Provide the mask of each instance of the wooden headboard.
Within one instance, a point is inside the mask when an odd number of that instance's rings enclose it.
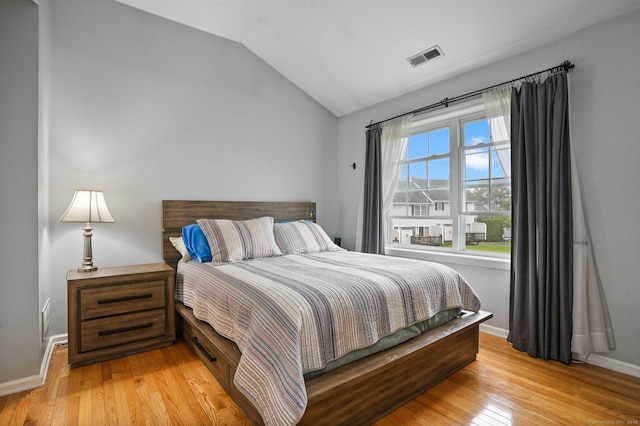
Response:
[[[181,257],[169,240],[169,237],[181,236],[182,227],[196,223],[197,219],[205,218],[220,219],[245,220],[265,216],[272,216],[276,222],[309,219],[316,221],[316,202],[271,202],[231,201],[199,201],[177,200],[162,200],[162,249],[164,261],[174,268]]]

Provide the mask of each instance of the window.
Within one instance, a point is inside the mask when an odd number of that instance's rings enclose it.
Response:
[[[499,134],[497,121],[486,118],[482,104],[473,103],[414,121],[400,178],[396,190],[388,230],[389,244],[404,245],[422,249],[474,252],[485,255],[510,253],[511,225],[510,141]]]

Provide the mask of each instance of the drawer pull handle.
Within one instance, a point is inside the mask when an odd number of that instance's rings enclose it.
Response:
[[[209,362],[214,362],[217,360],[216,357],[211,356],[201,344],[196,336],[193,336],[191,340],[197,347],[205,356],[207,359],[208,357]]]
[[[152,294],[148,293],[148,294],[135,295],[129,296],[125,296],[116,298],[106,299],[100,299],[96,302],[99,304],[103,304],[114,303],[130,301],[134,300],[147,299],[152,298]]]
[[[142,324],[133,326],[120,328],[116,329],[101,331],[98,332],[98,336],[102,337],[105,336],[126,332],[138,330],[147,328],[151,328],[153,325],[153,323],[146,323]]]

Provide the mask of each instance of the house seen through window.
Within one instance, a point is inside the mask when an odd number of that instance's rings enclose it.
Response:
[[[399,182],[397,186],[389,221],[388,244],[408,246],[421,249],[475,252],[479,254],[509,254],[511,249],[511,193],[510,170],[510,142],[498,120],[486,118],[482,105],[472,105],[414,120]]]

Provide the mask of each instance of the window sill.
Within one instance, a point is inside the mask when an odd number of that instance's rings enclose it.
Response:
[[[452,252],[439,252],[422,250],[400,247],[394,247],[386,246],[385,251],[386,255],[417,259],[444,263],[466,265],[504,270],[510,270],[510,258],[494,257],[474,255]]]

